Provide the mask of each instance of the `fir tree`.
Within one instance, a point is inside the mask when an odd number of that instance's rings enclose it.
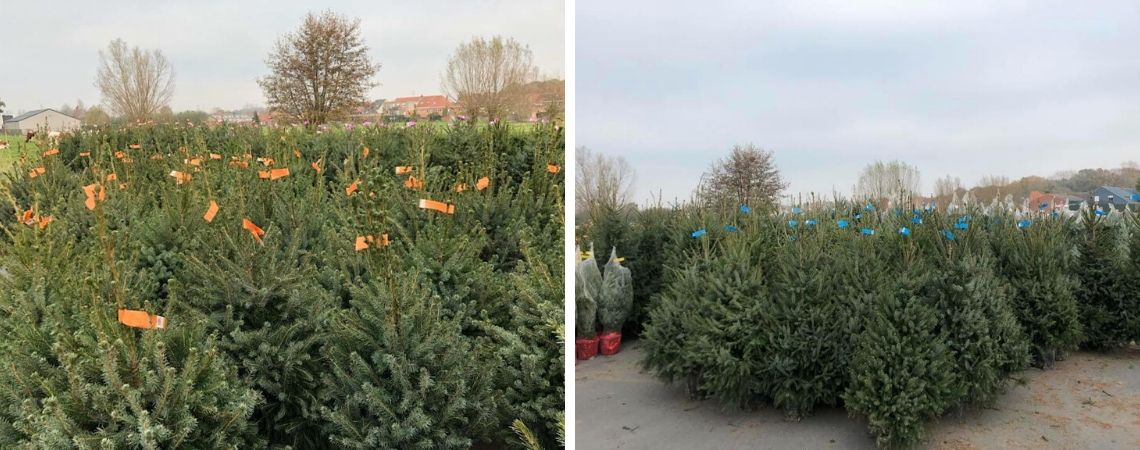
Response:
[[[882,288],[865,301],[870,307],[863,331],[858,335],[850,367],[850,382],[843,397],[849,414],[866,416],[870,430],[876,437],[876,442],[880,448],[903,448],[915,445],[922,439],[925,422],[939,415],[950,406],[955,384],[954,358],[938,335],[938,312],[915,294],[925,282],[916,270],[908,272],[884,281]]]
[[[1078,260],[1075,269],[1078,281],[1076,293],[1081,322],[1085,338],[1082,345],[1094,349],[1108,349],[1127,344],[1131,337],[1130,327],[1136,310],[1128,308],[1128,301],[1121,285],[1123,270],[1120,250],[1118,246],[1119,228],[1090,209],[1085,212],[1077,238]]]

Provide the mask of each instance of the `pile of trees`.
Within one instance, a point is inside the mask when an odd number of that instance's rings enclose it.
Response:
[[[0,268],[0,336],[0,447],[291,448],[467,448],[479,444],[500,447],[516,441],[514,428],[528,428],[546,447],[558,447],[563,418],[562,172],[548,171],[548,164],[562,165],[564,134],[557,126],[540,126],[523,132],[501,125],[463,125],[450,129],[356,127],[315,133],[296,128],[141,126],[64,136],[57,149],[25,157],[1,183],[9,198],[0,208]],[[142,324],[121,318],[122,310],[141,312]],[[420,207],[421,199],[441,202],[440,211]]]
[[[843,405],[852,415],[865,417],[880,447],[910,446],[922,441],[924,423],[958,407],[986,405],[996,400],[1012,374],[1031,365],[1049,367],[1074,348],[1113,349],[1140,338],[1140,294],[1125,283],[1140,283],[1140,222],[1135,215],[1089,213],[1078,220],[1027,211],[881,210],[875,206],[838,203],[826,209],[794,210],[789,214],[766,214],[739,209],[730,214],[692,207],[644,212],[647,216],[628,225],[630,239],[666,243],[659,256],[660,291],[636,293],[650,301],[641,336],[646,351],[644,366],[662,380],[684,384],[693,397],[713,398],[729,407],[747,408],[768,402],[799,419],[821,405]],[[668,230],[654,237],[637,235],[655,227]],[[631,256],[629,265],[644,267],[650,263]]]

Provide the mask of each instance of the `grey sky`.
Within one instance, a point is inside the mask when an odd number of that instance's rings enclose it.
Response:
[[[924,191],[931,191],[936,178],[952,173],[971,185],[985,174],[1048,175],[1068,168],[1117,167],[1125,160],[1140,160],[1140,4],[1134,1],[910,2],[897,1],[679,2],[667,9],[651,1],[605,2],[578,1],[576,19],[576,144],[627,159],[637,172],[636,198],[640,203],[661,190],[666,201],[686,199],[708,165],[737,143],[751,142],[774,151],[777,164],[791,185],[786,193],[851,191],[861,167],[876,159],[901,159],[920,167]]]
[[[373,59],[382,65],[372,97],[378,98],[441,93],[440,76],[454,47],[473,37],[500,35],[513,38],[531,47],[541,73],[564,79],[565,5],[563,1],[489,0],[412,1],[342,0],[311,2],[273,0],[105,1],[66,0],[62,1],[5,2],[0,11],[0,95],[10,112],[71,104],[80,98],[90,106],[101,101],[93,83],[98,64],[98,52],[116,37],[144,48],[160,48],[177,72],[172,109],[238,108],[248,104],[264,104],[264,98],[255,80],[267,73],[264,60],[279,36],[298,28],[305,13],[325,9],[361,19],[362,33]]]

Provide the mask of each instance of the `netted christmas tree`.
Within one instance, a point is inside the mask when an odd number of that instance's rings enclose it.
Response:
[[[600,291],[600,300],[598,304],[598,316],[602,330],[608,332],[619,332],[628,316],[632,303],[632,281],[630,269],[623,267],[618,259],[616,247],[611,252],[609,260],[605,266],[602,277],[602,285]]]
[[[575,272],[576,338],[593,338],[597,332],[597,319],[598,301],[601,295],[602,281],[602,276],[593,257],[593,250],[591,245],[591,250],[587,253],[587,257],[582,260],[576,265]]]

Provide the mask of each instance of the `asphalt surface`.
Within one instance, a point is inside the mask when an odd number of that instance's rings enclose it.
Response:
[[[589,361],[578,361],[575,368],[576,396],[576,448],[583,449],[874,449],[874,441],[861,418],[850,418],[842,408],[825,408],[798,422],[786,420],[781,411],[768,407],[753,411],[724,411],[716,402],[688,400],[681,385],[668,386],[640,370],[641,353],[637,342],[623,343],[622,352],[613,356],[598,356]],[[925,449],[987,449],[991,448],[1140,449],[1140,349],[1134,347],[1107,353],[1077,352],[1051,370],[1030,369],[1015,375],[1025,379],[1025,385],[1011,385],[992,408],[955,411],[928,425]]]

